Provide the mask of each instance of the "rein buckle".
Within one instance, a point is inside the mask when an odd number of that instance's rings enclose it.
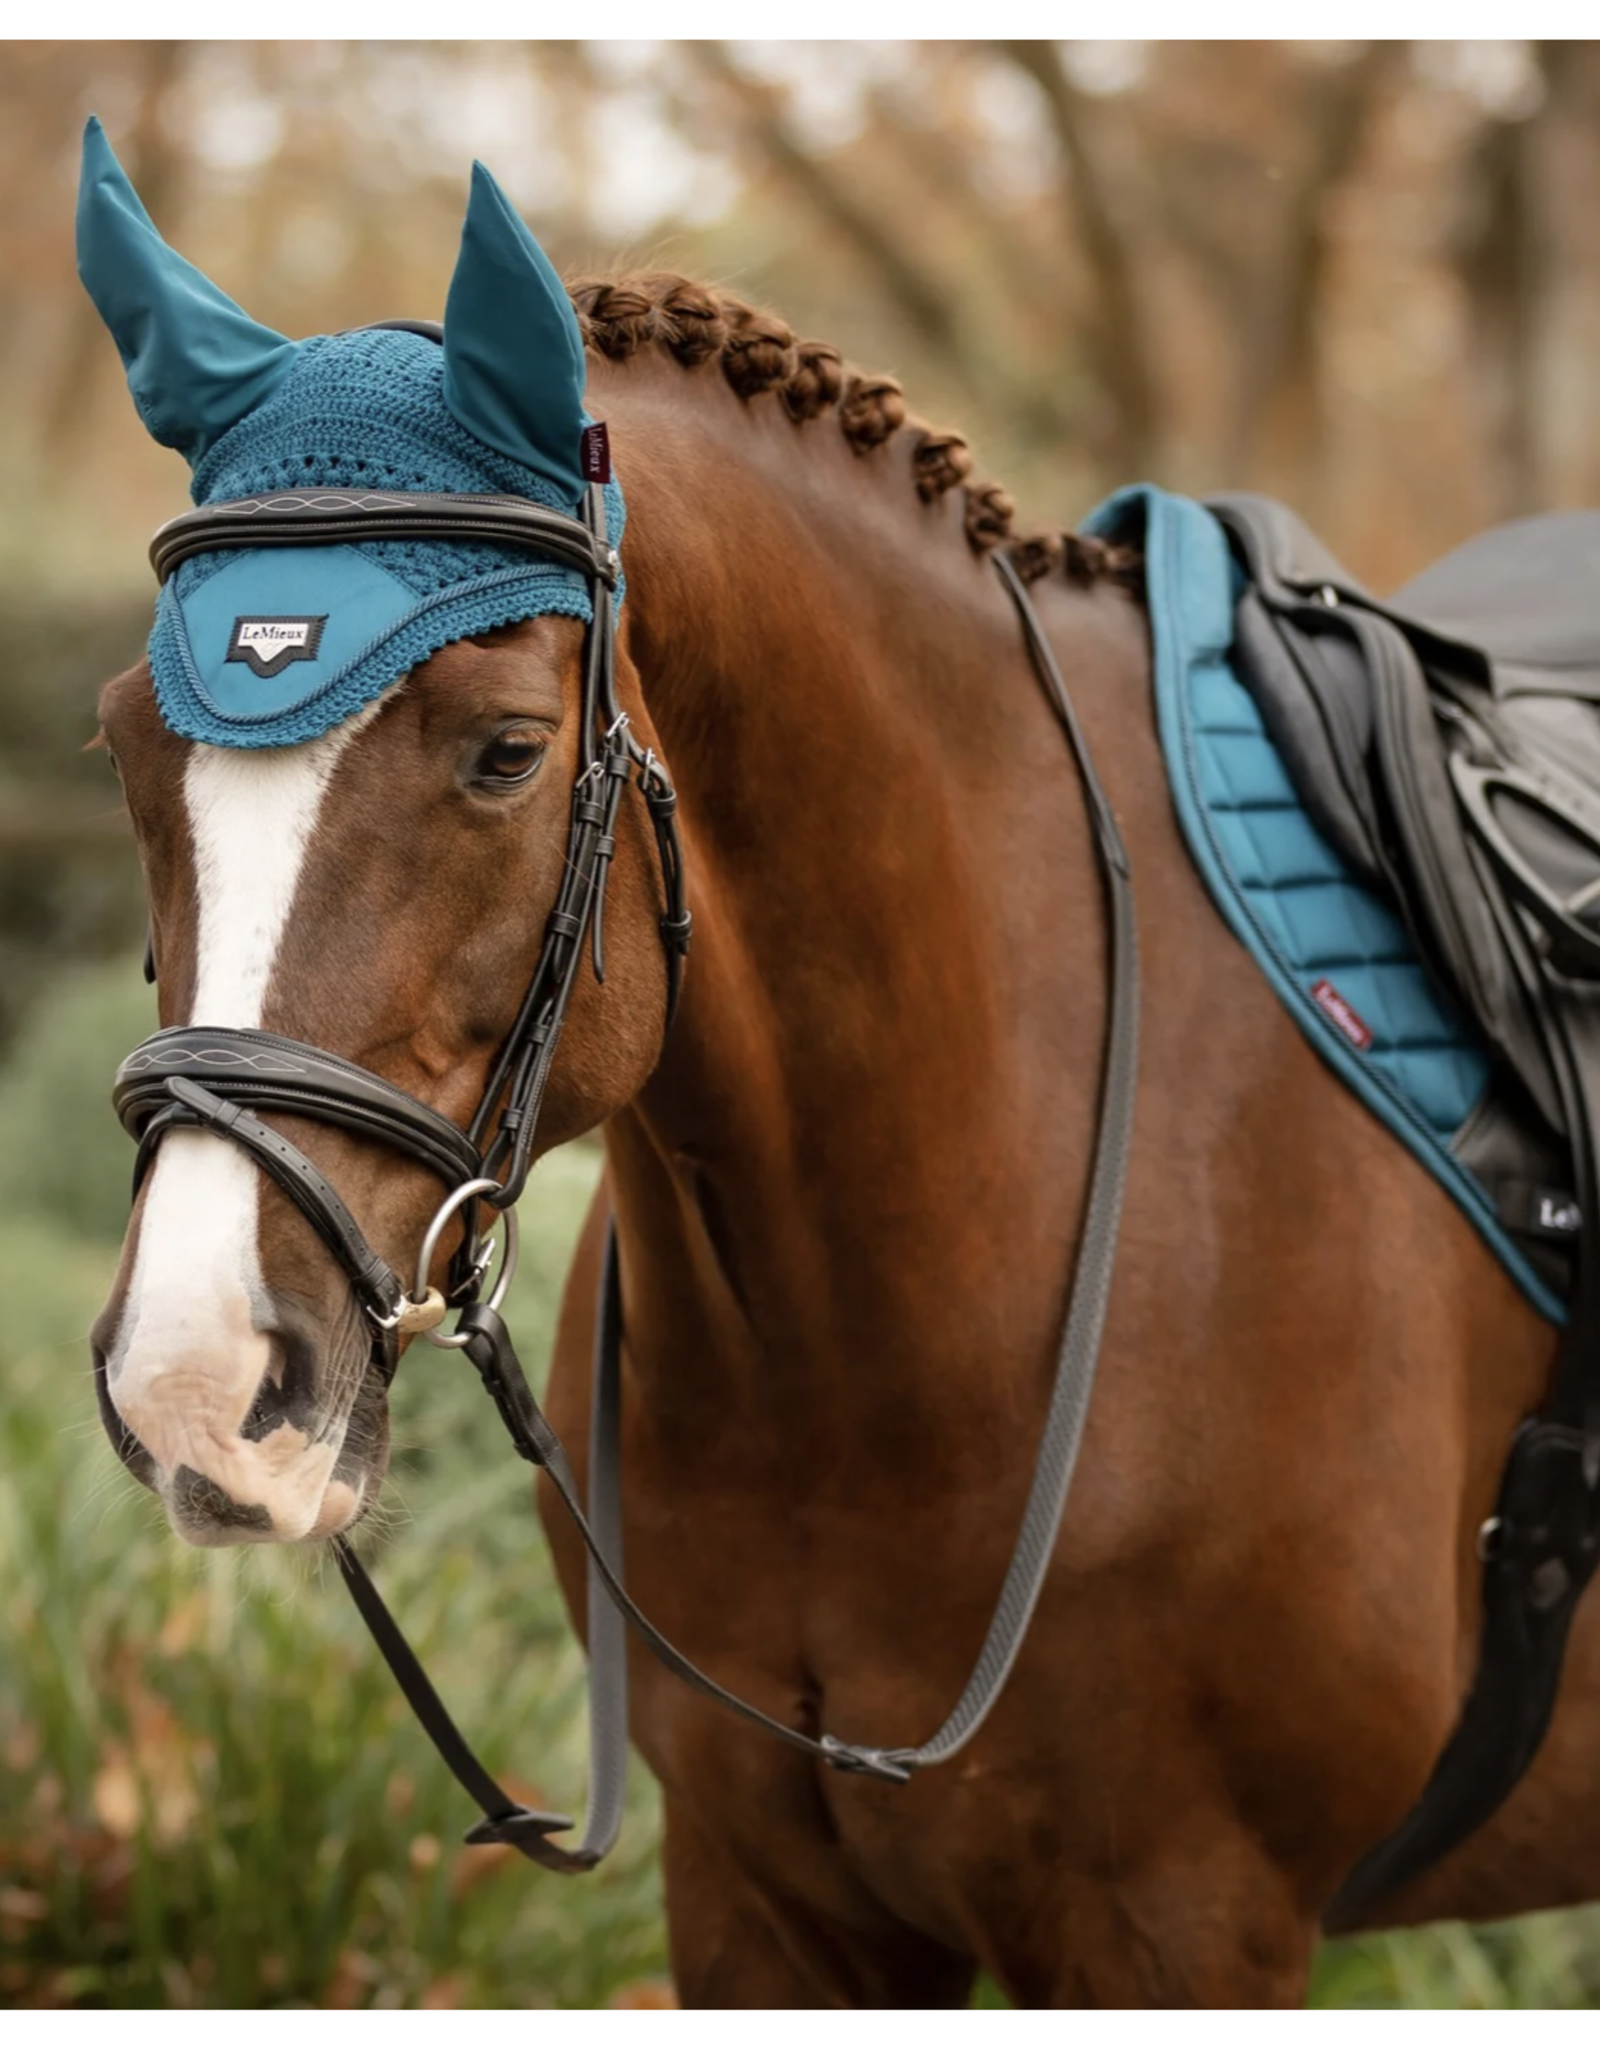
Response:
[[[902,1785],[910,1782],[913,1774],[912,1764],[905,1752],[868,1748],[847,1744],[828,1734],[820,1736],[820,1746],[830,1767],[842,1773],[869,1777],[884,1782]]]

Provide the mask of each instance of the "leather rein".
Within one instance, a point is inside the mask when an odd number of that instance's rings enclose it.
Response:
[[[505,1843],[562,1875],[593,1869],[614,1843],[621,1824],[628,1735],[627,1626],[667,1668],[697,1691],[834,1769],[897,1783],[961,1750],[992,1709],[1021,1647],[1051,1560],[1087,1413],[1109,1294],[1125,1183],[1137,1070],[1139,978],[1130,863],[1063,680],[1023,582],[1005,553],[994,555],[1035,669],[1078,763],[1107,901],[1110,993],[1093,1162],[1076,1272],[1027,1504],[986,1638],[966,1686],[938,1732],[916,1747],[880,1748],[794,1727],[720,1686],[674,1647],[637,1607],[623,1586],[620,1491],[622,1296],[614,1222],[605,1247],[595,1350],[587,1512],[565,1453],[532,1394],[501,1312],[516,1256],[516,1204],[526,1185],[545,1088],[583,957],[604,980],[604,903],[619,808],[630,784],[640,791],[654,829],[667,906],[660,920],[671,1026],[691,929],[672,783],[661,761],[634,737],[615,696],[615,589],[620,569],[599,487],[590,485],[577,518],[519,499],[394,492],[288,492],[206,506],[165,524],[151,546],[159,579],[199,551],[405,538],[494,539],[579,570],[593,605],[584,645],[581,729],[589,757],[575,778],[563,879],[525,996],[467,1131],[366,1069],[317,1048],[267,1032],[197,1025],[160,1030],[130,1053],[117,1074],[112,1101],[138,1148],[135,1195],[163,1137],[174,1128],[202,1128],[239,1144],[301,1211],[343,1270],[372,1327],[372,1362],[388,1385],[405,1335],[466,1352],[494,1401],[518,1453],[545,1472],[587,1547],[591,1768],[582,1839],[570,1848],[549,1839],[574,1823],[516,1802],[479,1761],[459,1731],[346,1537],[332,1544],[345,1583],[396,1679],[448,1767],[484,1812],[466,1840]],[[344,1201],[310,1159],[262,1119],[261,1110],[311,1117],[388,1145],[437,1176],[448,1192],[426,1232],[409,1286],[366,1241]],[[458,1216],[463,1234],[441,1290],[429,1278],[443,1231]],[[506,1227],[501,1270],[485,1299],[496,1214]]]

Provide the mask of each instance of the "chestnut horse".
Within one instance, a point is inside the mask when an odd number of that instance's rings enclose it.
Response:
[[[604,1123],[607,1166],[569,1278],[548,1403],[582,1473],[598,1258],[614,1217],[626,1306],[625,1553],[640,1602],[702,1667],[792,1724],[893,1745],[929,1734],[965,1681],[1007,1565],[1043,1422],[1084,1201],[1107,1008],[1104,916],[1081,785],[987,552],[1014,545],[1131,849],[1146,977],[1139,1102],[1119,1259],[1093,1406],[1050,1578],[1010,1685],[967,1752],[902,1788],[826,1772],[635,1659],[633,1734],[663,1789],[671,1959],[685,2003],[768,2006],[961,2004],[981,1966],[1020,2004],[1295,2002],[1339,1881],[1412,1805],[1450,1731],[1474,1664],[1480,1597],[1472,1534],[1492,1507],[1509,1437],[1542,1392],[1554,1342],[1443,1191],[1323,1067],[1210,905],[1176,830],[1153,725],[1148,636],[1133,559],[1067,535],[1014,541],[1004,494],[967,488],[965,444],[909,422],[899,391],[714,290],[655,275],[577,288],[595,413],[606,417],[630,502],[618,686],[634,728],[672,767],[696,923],[695,958],[665,1047],[659,875],[643,811],[625,805],[607,919],[608,976],[579,980],[539,1136],[542,1149]],[[341,1053],[465,1123],[516,1008],[556,888],[578,751],[579,621],[547,616],[446,647],[361,717],[301,746],[241,754],[180,740],[161,722],[145,665],[109,684],[100,707],[139,836],[161,969],[161,1021],[254,1024]],[[187,1175],[147,1181],[95,1344],[122,1363],[107,1419],[190,1542],[327,1536],[361,1516],[386,1467],[385,1395],[345,1279],[304,1220],[233,1146],[192,1130],[168,1138]],[[1493,1823],[1392,1906],[1392,1919],[1505,1915],[1600,1893],[1600,1602],[1581,1612],[1553,1727],[1535,1767]],[[402,1271],[439,1196],[424,1172],[328,1125],[280,1119]],[[462,778],[512,724],[547,749],[546,769],[490,803]],[[548,1527],[574,1620],[583,1616],[582,1553],[554,1515]],[[264,1372],[296,1428],[239,1432]],[[252,1218],[230,1267],[214,1215]]]

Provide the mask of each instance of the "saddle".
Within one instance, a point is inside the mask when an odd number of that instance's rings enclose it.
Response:
[[[1236,569],[1233,668],[1256,702],[1306,810],[1345,862],[1392,905],[1429,971],[1462,1009],[1492,1057],[1494,1085],[1462,1143],[1502,1217],[1567,1300],[1567,1315],[1545,1404],[1514,1435],[1496,1509],[1479,1532],[1485,1614],[1477,1670],[1457,1726],[1416,1807],[1351,1873],[1325,1918],[1330,1928],[1356,1925],[1375,1902],[1427,1868],[1495,1812],[1532,1760],[1548,1727],[1575,1605],[1600,1559],[1600,771],[1600,511],[1519,520],[1467,543],[1384,602],[1365,591],[1290,511],[1261,497],[1237,493],[1206,501],[1226,533]]]

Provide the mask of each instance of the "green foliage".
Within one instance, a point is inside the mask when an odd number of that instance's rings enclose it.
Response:
[[[502,1852],[457,1846],[474,1812],[427,1747],[330,1570],[297,1553],[183,1551],[151,1502],[115,1468],[95,1415],[83,1334],[115,1262],[110,1248],[63,1246],[59,1232],[14,1220],[0,1227],[0,1289],[10,1305],[0,1361],[0,1985],[3,2002],[135,2006],[596,2004],[665,1969],[654,1866],[653,1791],[639,1773],[623,1848],[600,1876],[567,1885]],[[510,1455],[470,1367],[432,1352],[409,1361],[396,1395],[397,1470],[380,1578],[451,1706],[522,1796],[564,1811],[581,1799],[584,1763],[582,1664],[552,1581],[524,1467]],[[528,1232],[537,1250],[515,1306],[532,1358],[549,1339],[556,1289],[597,1164],[593,1152],[558,1155],[537,1180]]]
[[[106,604],[95,598],[49,602],[8,589],[0,593],[0,1042],[10,1036],[38,996],[64,967],[136,945],[144,920],[139,868],[131,834],[116,824],[123,808],[105,752],[84,753],[97,728],[96,701],[103,682],[138,658],[150,623],[147,605]]]
[[[144,2006],[596,2004],[663,1971],[652,1786],[638,1771],[622,1850],[598,1877],[568,1885],[501,1851],[458,1846],[474,1811],[428,1748],[329,1567],[303,1552],[189,1552],[171,1537],[154,1502],[117,1468],[96,1416],[85,1335],[114,1272],[132,1153],[106,1100],[114,1062],[153,1023],[153,1002],[133,962],[78,972],[35,1015],[0,1099],[0,1559],[0,2003]],[[521,1794],[560,1811],[581,1803],[584,1780],[583,1667],[548,1566],[526,1467],[512,1455],[474,1373],[458,1356],[417,1349],[394,1390],[395,1455],[378,1574],[453,1709]],[[600,1163],[594,1148],[573,1148],[544,1163],[529,1195],[513,1309],[531,1367],[547,1355],[565,1264]]]
[[[328,1566],[301,1551],[189,1552],[168,1533],[158,1509],[116,1466],[95,1414],[85,1334],[113,1273],[130,1151],[104,1099],[111,1066],[149,1023],[149,993],[132,964],[78,974],[38,1013],[19,1059],[0,1084],[0,1709],[0,2006],[418,2006],[658,2003],[665,1959],[656,1864],[657,1798],[637,1767],[622,1848],[600,1874],[568,1884],[498,1850],[458,1846],[473,1812],[420,1734]],[[581,1801],[584,1764],[582,1665],[552,1579],[528,1484],[469,1366],[448,1354],[412,1352],[394,1390],[395,1461],[378,1576],[454,1712],[520,1796],[566,1812]],[[1451,1926],[1327,1945],[1317,1961],[1310,2002],[1337,2007],[1584,2007],[1600,2002],[1600,1908],[1479,1929]],[[598,1168],[596,1152],[579,1146],[546,1160],[530,1188],[513,1316],[531,1366],[547,1355],[562,1275]],[[977,2005],[1005,2003],[985,1981]]]
[[[1325,1944],[1318,1956],[1309,2003],[1319,2007],[1356,2008],[1463,2009],[1590,2008],[1600,2003],[1600,1907],[1528,1916],[1516,1922],[1476,1927],[1448,1923],[1395,1935],[1373,1936]]]
[[[29,1017],[0,1078],[0,1214],[63,1227],[71,1232],[115,1243],[126,1221],[133,1150],[110,1108],[111,1081],[117,1062],[157,1025],[155,999],[135,960],[123,959],[77,968],[59,978],[48,1002]]]
[[[33,598],[12,586],[0,607],[0,763],[28,762],[34,773],[46,772],[54,783],[106,793],[114,805],[116,794],[104,759],[86,761],[81,751],[97,730],[96,704],[101,685],[140,658],[150,623],[152,601],[101,601],[81,599],[70,606],[58,599]]]

